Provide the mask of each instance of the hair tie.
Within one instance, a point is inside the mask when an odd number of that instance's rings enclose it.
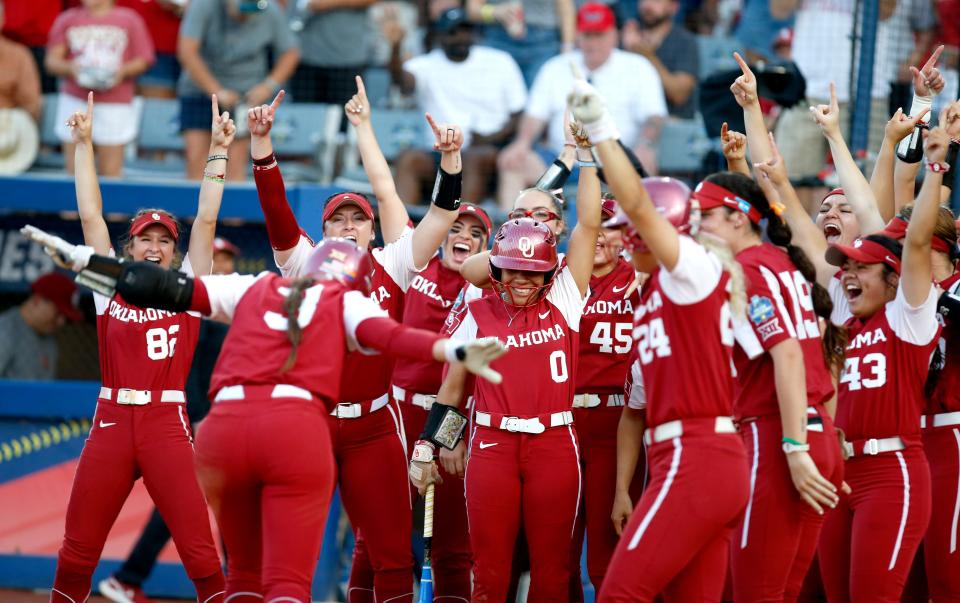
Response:
[[[782,217],[783,213],[786,209],[786,207],[783,203],[779,202],[774,202],[769,204],[771,210],[777,217]]]

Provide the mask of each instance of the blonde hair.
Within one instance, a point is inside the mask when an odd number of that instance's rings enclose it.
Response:
[[[736,260],[729,246],[723,241],[700,230],[693,238],[709,252],[713,253],[720,261],[722,268],[729,273],[729,297],[732,314],[737,315],[743,314],[746,309],[746,296],[745,279],[741,265]]]

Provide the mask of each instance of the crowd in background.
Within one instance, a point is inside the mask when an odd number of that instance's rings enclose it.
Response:
[[[664,119],[692,119],[698,114],[700,83],[729,63],[701,64],[700,46],[721,38],[741,48],[752,63],[794,61],[806,80],[806,101],[782,112],[777,128],[798,178],[820,176],[827,156],[823,140],[805,117],[806,107],[826,101],[828,81],[837,81],[841,107],[850,102],[855,0],[618,0],[599,7],[581,0],[417,0],[42,0],[1,4],[3,27],[0,47],[0,109],[23,109],[16,117],[5,111],[0,123],[41,118],[41,111],[55,111],[56,134],[63,143],[68,172],[72,170],[71,141],[64,122],[93,89],[97,97],[100,174],[122,175],[125,145],[136,140],[142,117],[134,97],[178,99],[187,177],[199,180],[200,158],[208,144],[206,96],[216,92],[222,106],[236,113],[269,100],[283,87],[293,102],[344,104],[353,92],[353,76],[373,66],[388,69],[394,93],[412,97],[417,106],[442,120],[460,122],[468,134],[466,161],[474,168],[464,196],[478,201],[495,196],[503,206],[513,192],[531,183],[560,148],[562,121],[557,92],[569,86],[571,59],[612,103],[625,140],[651,172],[656,172],[655,150]],[[941,59],[947,82],[945,97],[957,94],[960,0],[884,0],[880,3],[872,97],[870,150],[877,151],[887,115],[910,99],[910,66],[929,53],[934,38],[947,45]],[[401,189],[410,203],[420,201],[432,170],[433,158],[417,149],[401,157]],[[247,176],[246,145],[237,144],[227,177],[236,180]],[[0,155],[11,150],[22,127],[0,128]],[[41,107],[42,93],[59,92],[55,107]],[[769,118],[776,119],[781,108],[768,102]],[[799,149],[823,149],[800,157]]]

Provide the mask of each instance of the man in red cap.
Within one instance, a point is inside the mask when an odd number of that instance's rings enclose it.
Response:
[[[546,167],[562,150],[565,144],[564,117],[566,98],[575,81],[570,64],[575,65],[604,98],[624,145],[633,150],[647,169],[652,171],[654,166],[654,147],[659,136],[660,121],[668,114],[661,79],[653,65],[645,57],[617,49],[619,39],[614,12],[609,6],[596,2],[589,2],[581,6],[577,14],[577,50],[553,57],[541,68],[531,89],[528,103],[520,123],[516,139],[501,152],[498,162],[500,170],[498,199],[502,207],[511,207],[517,192],[535,183]],[[537,144],[545,133],[548,141],[544,149]]]
[[[32,293],[20,306],[12,308],[0,315],[0,378],[14,379],[51,380],[55,378],[58,350],[55,334],[68,320],[75,321],[82,319],[82,314],[75,305],[76,287],[68,277],[58,273],[48,273],[38,278],[31,286]]]
[[[236,272],[236,260],[240,253],[240,249],[228,240],[222,237],[215,237],[214,242],[213,265],[212,274],[231,274]]]

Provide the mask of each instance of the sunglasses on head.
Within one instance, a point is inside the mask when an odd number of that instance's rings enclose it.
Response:
[[[559,220],[560,216],[553,212],[545,208],[536,208],[532,210],[520,209],[515,209],[508,213],[508,218],[512,219],[531,218],[540,222],[547,222],[551,220]]]

